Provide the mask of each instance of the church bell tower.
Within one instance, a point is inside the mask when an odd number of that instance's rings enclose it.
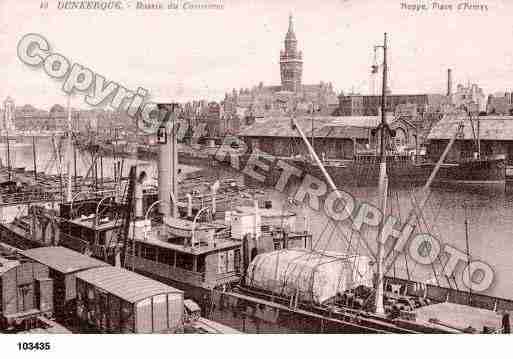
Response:
[[[284,44],[284,49],[280,53],[280,69],[282,90],[286,91],[297,92],[301,90],[302,70],[303,61],[302,58],[302,52],[297,49],[297,40],[294,31],[292,14],[289,17],[289,25]]]

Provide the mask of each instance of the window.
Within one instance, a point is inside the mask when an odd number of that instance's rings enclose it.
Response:
[[[72,236],[80,238],[82,234],[81,231],[81,227],[74,224],[70,224],[69,226],[70,230],[70,233]]]
[[[197,257],[197,272],[202,273],[204,273],[206,268],[205,267],[205,256],[202,255]]]
[[[33,285],[32,283],[31,284],[19,285],[17,289],[18,289],[18,309],[20,312],[29,310],[34,309]]]
[[[183,269],[191,271],[193,270],[193,259],[192,255],[184,254],[186,253],[176,252],[176,266]]]
[[[168,265],[173,266],[174,264],[174,252],[171,250],[165,248],[161,248],[159,249],[158,258],[158,262]]]
[[[226,252],[219,252],[218,255],[218,274],[226,273],[227,271],[227,257]]]
[[[106,239],[105,232],[101,231],[103,232],[99,232],[98,239],[98,245],[105,246],[106,242]]]
[[[240,256],[240,249],[238,255],[235,254],[235,250],[231,250],[227,251],[218,253],[218,274],[227,273],[231,273],[239,270]],[[235,262],[237,257],[237,263]]]
[[[142,244],[141,245],[141,257],[148,260],[156,261],[156,251],[154,247]]]
[[[240,267],[241,261],[241,253],[240,249],[235,249],[234,252],[234,269],[236,273],[240,273],[241,269]]]

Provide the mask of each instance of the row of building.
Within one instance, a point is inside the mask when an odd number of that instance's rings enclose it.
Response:
[[[299,49],[292,16],[290,16],[282,50],[279,55],[280,84],[267,86],[260,82],[257,86],[238,90],[234,89],[219,102],[200,100],[180,104],[179,116],[192,121],[205,123],[208,137],[218,138],[228,135],[235,135],[257,122],[285,116],[293,110],[296,116],[308,116],[318,118],[329,116],[355,117],[364,116],[378,116],[381,105],[381,96],[353,93],[337,93],[331,82],[320,82],[316,84],[303,84],[303,52]],[[395,94],[388,88],[386,111],[394,113],[398,117],[406,118],[417,127],[416,131],[422,134],[430,127],[434,119],[451,109],[465,107],[484,114],[505,115],[513,114],[513,95],[509,92],[485,96],[483,89],[476,84],[459,85],[453,90],[452,73],[449,68],[447,75],[447,92],[441,93]],[[63,106],[57,104],[51,107],[48,111],[37,109],[30,105],[16,107],[13,100],[9,98],[4,102],[3,115],[0,130],[7,131],[32,129],[54,131],[65,130],[67,126],[67,115]],[[110,133],[113,128],[122,128],[126,133],[137,134],[137,124],[125,114],[101,109],[87,110],[72,110],[73,128],[77,131],[93,131],[97,133]]]
[[[55,104],[47,110],[37,108],[29,104],[17,107],[15,101],[9,97],[3,102],[2,117],[0,123],[0,133],[5,133],[14,134],[18,132],[53,132],[66,131],[68,127],[68,112],[61,104]],[[85,131],[88,129],[96,127],[108,117],[108,111],[101,109],[82,110],[71,108],[71,116],[72,128],[77,131]]]
[[[447,156],[447,162],[456,162],[474,157],[474,153],[480,150],[481,156],[489,158],[494,157],[505,157],[510,163],[513,158],[513,116],[493,115],[481,116],[478,121],[474,119],[472,124],[465,113],[445,115],[424,128],[415,124],[406,116],[395,117],[390,114],[386,118],[390,127],[395,133],[395,137],[387,142],[387,148],[401,154],[425,154],[429,159],[436,161],[459,129],[459,125],[463,122],[463,127]],[[381,120],[380,116],[349,116],[341,117],[327,116],[315,118],[308,116],[300,116],[295,119],[312,144],[317,154],[324,160],[352,160],[355,155],[372,153],[378,148],[379,138],[374,130]],[[240,136],[252,151],[258,150],[277,157],[300,157],[307,158],[309,153],[297,130],[292,128],[290,118],[286,117],[275,117],[254,124],[241,131]]]

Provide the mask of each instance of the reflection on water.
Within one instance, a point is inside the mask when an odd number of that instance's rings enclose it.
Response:
[[[434,188],[420,220],[419,228],[436,236],[443,243],[447,243],[466,253],[465,217],[469,224],[469,251],[472,258],[484,261],[494,268],[496,277],[495,283],[485,294],[509,298],[513,298],[513,283],[511,274],[513,273],[513,195],[504,194],[504,189],[478,186],[444,186],[440,188]],[[302,210],[298,222],[306,222],[313,234],[317,249],[324,249],[346,251],[365,253],[365,246],[354,236],[332,224],[323,213],[309,210]],[[417,265],[409,256],[400,256],[390,274],[406,278],[410,275],[414,280],[427,280],[447,286],[447,281],[440,274],[447,257],[431,266]],[[390,188],[388,203],[388,211],[404,221],[412,206],[412,198],[419,188]],[[37,160],[38,170],[56,174],[59,168],[50,164],[55,156],[51,139],[38,138],[37,143]],[[32,146],[15,146],[11,152],[12,166],[33,169]],[[359,201],[365,201],[376,204],[376,188],[342,188],[352,194]],[[84,176],[91,163],[90,155],[79,154],[77,161],[78,174]],[[104,176],[112,178],[114,171],[114,159],[106,157],[103,161]],[[464,289],[461,279],[461,273],[464,264],[460,262],[456,270],[456,282],[459,289]],[[124,174],[128,174],[129,166],[138,160],[132,159],[125,159]],[[6,164],[6,147],[0,143],[0,158]],[[153,161],[153,177],[157,176],[156,165]],[[369,230],[368,237],[376,234]],[[279,198],[280,194],[274,194],[274,198]],[[285,199],[285,195],[280,196]]]
[[[64,146],[57,138],[54,142],[51,138],[36,138],[36,164],[38,172],[55,175],[59,173],[59,147]],[[23,144],[20,140],[17,144],[11,144],[10,149],[11,167],[24,167],[28,170],[33,170],[34,166],[33,157],[32,139],[24,139]],[[103,157],[98,163],[98,176],[101,176],[102,168],[104,178],[113,178],[115,162],[121,160],[119,157],[116,161],[113,157]],[[90,168],[92,161],[91,154],[84,152],[77,151],[77,176],[85,176]],[[155,178],[157,177],[157,167],[155,161],[148,161],[138,160],[134,158],[125,158],[123,161],[123,175],[127,177],[131,165],[138,163],[150,163],[149,175]],[[7,160],[7,148],[5,144],[0,143],[0,159],[2,164],[6,166]],[[192,166],[180,165],[184,174],[194,169]],[[65,172],[65,162],[62,162],[62,166]]]
[[[495,270],[495,282],[489,290],[483,293],[508,298],[513,298],[512,278],[513,268],[512,256],[513,252],[513,196],[504,193],[504,188],[484,186],[465,186],[434,188],[417,225],[421,232],[428,232],[440,240],[440,244],[449,244],[466,254],[465,217],[468,221],[469,235],[469,251],[471,258],[488,263]],[[366,254],[365,244],[349,231],[347,220],[337,227],[324,213],[311,210],[306,210],[302,220],[307,222],[313,234],[317,249],[345,251]],[[413,280],[420,280],[449,287],[447,279],[441,274],[448,257],[444,255],[431,266],[416,264],[410,256],[401,255],[396,261],[389,274],[404,278],[409,277]],[[404,222],[412,208],[413,198],[420,202],[420,188],[402,188],[389,188],[388,207],[388,214],[392,214]],[[365,202],[377,205],[377,188],[342,188],[352,194],[358,203]],[[451,278],[452,289],[468,290],[462,283],[461,274],[466,264],[460,261],[455,272],[456,286]],[[375,252],[377,230],[367,230],[365,238],[370,238],[371,247]]]

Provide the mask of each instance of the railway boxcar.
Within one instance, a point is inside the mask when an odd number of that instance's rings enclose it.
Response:
[[[36,319],[40,315],[52,316],[53,309],[52,292],[52,281],[49,277],[49,268],[42,264],[16,256],[7,256],[0,254],[0,328],[4,330],[14,330],[20,327],[29,328]]]
[[[96,331],[110,333],[168,333],[179,332],[183,331],[184,293],[177,289],[122,268],[109,266],[91,269],[77,273],[77,315],[81,323],[81,327],[89,327]]]
[[[68,322],[76,318],[76,275],[81,271],[98,267],[109,266],[109,264],[93,258],[84,255],[64,247],[43,247],[26,250],[22,252],[22,256],[45,266],[49,268],[48,275],[53,281],[53,303],[56,319],[62,322]]]

